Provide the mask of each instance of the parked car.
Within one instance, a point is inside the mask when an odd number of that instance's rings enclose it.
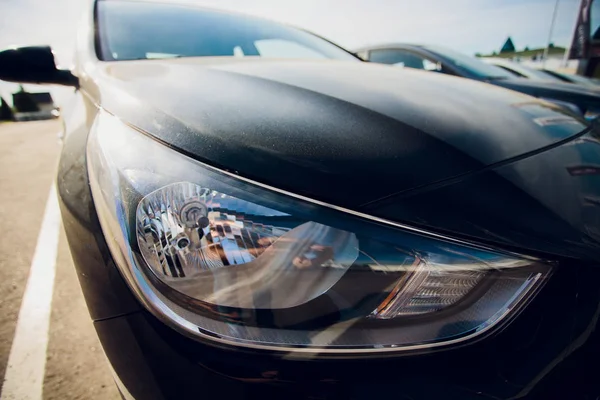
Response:
[[[479,60],[501,68],[516,76],[533,80],[550,81],[557,83],[570,83],[584,85],[594,89],[599,90],[598,82],[586,77],[569,74],[566,74],[551,70],[545,69],[535,69],[516,62],[501,58],[486,57]]]
[[[565,73],[560,72],[552,70],[543,69],[543,71],[565,82],[572,83],[597,86],[600,85],[600,79],[592,78],[584,76]]]
[[[487,57],[478,59],[484,62],[496,66],[505,70],[517,77],[540,81],[548,81],[558,83],[564,83],[564,81],[555,76],[549,74],[542,70],[531,68],[521,64],[506,59],[500,58]]]
[[[439,46],[404,44],[392,44],[358,49],[357,54],[362,58],[372,62],[396,65],[411,68],[422,69],[481,81],[520,92],[559,104],[590,119],[595,119],[600,112],[600,95],[595,88],[591,88],[578,85],[571,85],[566,83],[523,79],[519,78],[502,68],[487,64],[476,58]]]
[[[331,43],[302,30],[238,14],[156,2],[98,0],[81,29],[73,71],[56,69],[50,47],[13,48],[0,53],[0,79],[22,82],[75,86],[73,108],[64,112],[66,130],[57,179],[63,224],[91,317],[124,399],[254,398],[259,399],[507,399],[594,398],[598,392],[597,363],[600,353],[597,324],[600,307],[600,238],[599,133],[586,120],[554,104],[480,82],[363,62]]]

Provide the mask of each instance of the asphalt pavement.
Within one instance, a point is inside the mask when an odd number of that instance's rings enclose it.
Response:
[[[98,340],[84,301],[62,227],[58,231],[58,240],[42,242],[51,247],[47,253],[40,252],[38,243],[51,188],[54,183],[60,148],[58,135],[61,128],[59,120],[11,123],[0,123],[0,226],[2,234],[0,245],[0,374],[4,377],[3,388],[13,384],[28,387],[21,382],[8,382],[9,377],[19,376],[19,369],[23,368],[19,362],[11,363],[10,374],[6,373],[9,359],[19,360],[18,351],[25,352],[24,359],[30,364],[28,368],[41,371],[39,382],[43,399],[120,399],[109,366]],[[53,275],[54,285],[47,285],[52,302],[43,301],[49,310],[49,322],[43,330],[32,332],[27,323],[28,314],[24,306],[23,300],[32,264],[38,258],[38,269],[56,268]],[[29,345],[46,350],[37,359]],[[11,398],[6,389],[2,391],[2,400]],[[44,258],[44,254],[51,254],[56,260]],[[33,292],[28,296],[35,300],[38,293]],[[37,340],[29,340],[30,335]]]

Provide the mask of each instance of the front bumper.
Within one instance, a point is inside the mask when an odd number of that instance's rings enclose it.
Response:
[[[508,398],[557,399],[586,399],[600,391],[594,372],[595,361],[600,354],[600,339],[596,330],[600,309],[599,270],[592,267],[571,265],[557,272],[545,288],[503,332],[480,342],[460,348],[435,353],[386,359],[352,360],[303,360],[233,351],[207,346],[181,336],[144,311],[94,323],[105,351],[122,385],[133,398],[142,399],[219,397],[228,398],[316,398],[320,399],[392,397],[419,400],[436,398],[457,399]]]

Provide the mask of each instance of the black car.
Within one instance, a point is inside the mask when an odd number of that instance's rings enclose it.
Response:
[[[5,80],[70,85],[76,88],[73,108],[64,110],[66,133],[57,179],[63,223],[89,311],[123,397],[139,399],[256,398],[299,399],[593,399],[600,393],[596,367],[600,352],[597,327],[600,303],[600,133],[584,119],[554,104],[480,82],[362,62],[336,45],[304,31],[247,16],[171,4],[98,0],[80,32],[74,70],[56,70],[49,47],[11,49],[0,53],[0,77]]]
[[[563,73],[557,71],[546,69],[541,70],[548,74],[565,82],[585,85],[592,86],[592,85],[596,87],[600,84],[600,80],[593,78],[573,74]]]
[[[600,95],[595,87],[588,87],[566,83],[524,79],[499,67],[485,63],[480,60],[440,46],[404,44],[391,44],[358,49],[357,54],[365,60],[373,62],[437,72],[485,82],[523,93],[556,103],[584,116],[591,120],[596,118],[600,113]]]

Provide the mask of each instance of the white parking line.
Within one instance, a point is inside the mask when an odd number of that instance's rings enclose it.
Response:
[[[51,308],[55,276],[57,251],[59,236],[60,218],[55,188],[53,184],[47,201],[45,211],[20,310],[8,362],[0,399],[5,400],[40,400],[42,396]]]

